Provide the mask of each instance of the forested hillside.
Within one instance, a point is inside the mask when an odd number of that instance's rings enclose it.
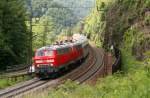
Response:
[[[25,63],[26,61],[28,45],[28,33],[26,28],[27,28],[25,23],[26,11],[23,6],[24,6],[24,2],[23,4],[22,0],[0,0],[0,69],[4,69],[6,66],[16,64]]]
[[[38,0],[32,0],[31,4],[30,4],[29,0],[27,0],[27,3],[28,13],[30,13],[30,7],[32,3],[33,21],[33,37],[34,35],[33,42],[33,49],[38,48],[45,45],[51,44],[57,38],[56,36],[61,33],[63,33],[66,31],[67,31],[74,26],[90,12],[90,8],[91,8],[93,7],[94,1],[92,0],[90,0],[92,4],[86,4],[85,0],[82,1],[82,3],[80,2],[74,2],[71,0],[66,2],[65,0],[60,1],[56,0],[42,0],[44,1]],[[72,32],[66,32],[69,34]],[[89,8],[86,8],[87,7],[85,6],[89,7]],[[81,8],[84,7],[86,7],[85,8]]]
[[[149,12],[150,10],[149,5],[150,5],[148,0],[131,0],[133,1],[127,0],[117,0],[113,1],[109,0],[97,0],[97,6],[96,6],[94,11],[86,18],[84,22],[84,26],[83,33],[85,33],[91,37],[91,39],[95,41],[96,42],[103,43],[104,48],[108,50],[109,50],[110,46],[113,45],[120,48],[123,46],[123,47],[127,47],[131,49],[132,54],[136,56],[137,58],[142,59],[142,52],[144,52],[147,50],[149,50],[148,46],[149,40],[149,22],[150,17]]]
[[[89,14],[95,5],[95,0],[60,0],[62,1],[58,0],[53,0],[55,1],[62,5],[64,5],[64,7],[68,7],[71,11],[72,9],[72,11],[77,17],[82,19],[83,18]]]
[[[149,32],[149,25],[150,21],[149,20],[150,16],[149,12],[150,10],[149,5],[150,7],[150,1],[148,0],[135,0],[129,1],[131,0],[126,0],[124,1],[118,1],[110,7],[108,7],[108,9],[106,17],[106,23],[105,34],[108,36],[105,36],[107,41],[105,44],[109,44],[109,45],[114,43],[116,46],[121,47],[124,42],[123,47],[126,47],[131,48],[131,51],[133,55],[138,56],[139,59],[141,55],[142,57],[142,53],[147,51],[149,46],[148,43],[149,37],[147,36]]]

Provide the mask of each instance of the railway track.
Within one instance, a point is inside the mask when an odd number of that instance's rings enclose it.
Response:
[[[7,96],[6,97],[10,95],[11,93],[11,95],[15,93],[12,92],[16,92],[18,90],[33,84],[41,80],[38,80],[40,79],[35,78],[34,79],[24,82],[18,84],[9,88],[3,89],[5,90],[0,91],[0,98],[3,98],[6,94]]]
[[[48,80],[42,81],[38,79],[34,79],[26,82],[22,84],[20,84],[14,87],[6,89],[2,91],[0,91],[0,98],[14,98],[12,97],[16,96],[19,98],[23,98],[21,97],[27,94],[31,94],[30,93],[43,91],[45,89],[54,88],[58,86],[60,84],[64,83],[67,79],[71,79],[71,80],[79,82],[80,84],[87,81],[88,80],[95,74],[96,74],[101,67],[103,63],[103,54],[99,49],[95,48],[91,49],[89,56],[82,65],[75,69],[69,73],[59,78],[51,80]]]
[[[28,74],[28,68],[24,68],[24,69],[13,71],[15,72],[9,71],[11,72],[0,73],[0,79],[4,79],[11,78],[19,76],[26,75]]]
[[[88,69],[85,73],[86,74],[81,75],[78,79],[74,80],[80,83],[80,84],[89,80],[101,69],[101,65],[102,67],[104,63],[102,62],[104,61],[102,61],[104,56],[100,51],[100,50],[96,48],[94,54],[95,52],[94,56],[95,55],[94,61],[95,60],[91,66],[92,67]],[[99,57],[99,55],[102,56],[102,57]],[[98,59],[101,58],[102,60],[100,60]]]

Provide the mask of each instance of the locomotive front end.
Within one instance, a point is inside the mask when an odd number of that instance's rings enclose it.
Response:
[[[42,49],[44,48],[40,49],[35,52],[35,56],[33,60],[34,60],[34,63],[33,63],[35,67],[35,72],[38,77],[49,76],[49,74],[53,73],[57,71],[55,67],[56,63],[54,62],[56,61],[55,58],[56,51],[51,49],[46,48]]]

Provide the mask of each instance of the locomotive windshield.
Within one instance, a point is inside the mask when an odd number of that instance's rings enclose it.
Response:
[[[53,56],[53,51],[47,50],[49,51],[45,51],[45,56]]]
[[[37,51],[35,55],[38,56],[53,56],[53,51],[47,50],[39,50],[41,51]]]
[[[41,51],[37,51],[35,55],[38,56],[44,56],[44,51],[40,50]]]

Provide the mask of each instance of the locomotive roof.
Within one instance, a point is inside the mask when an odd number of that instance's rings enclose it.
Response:
[[[72,46],[81,45],[83,43],[87,42],[87,38],[85,36],[81,35],[79,39],[73,40],[73,42],[64,42],[64,43],[60,45],[61,44],[57,45],[51,45],[42,47],[37,50],[37,51],[44,50],[57,50],[70,47]]]

